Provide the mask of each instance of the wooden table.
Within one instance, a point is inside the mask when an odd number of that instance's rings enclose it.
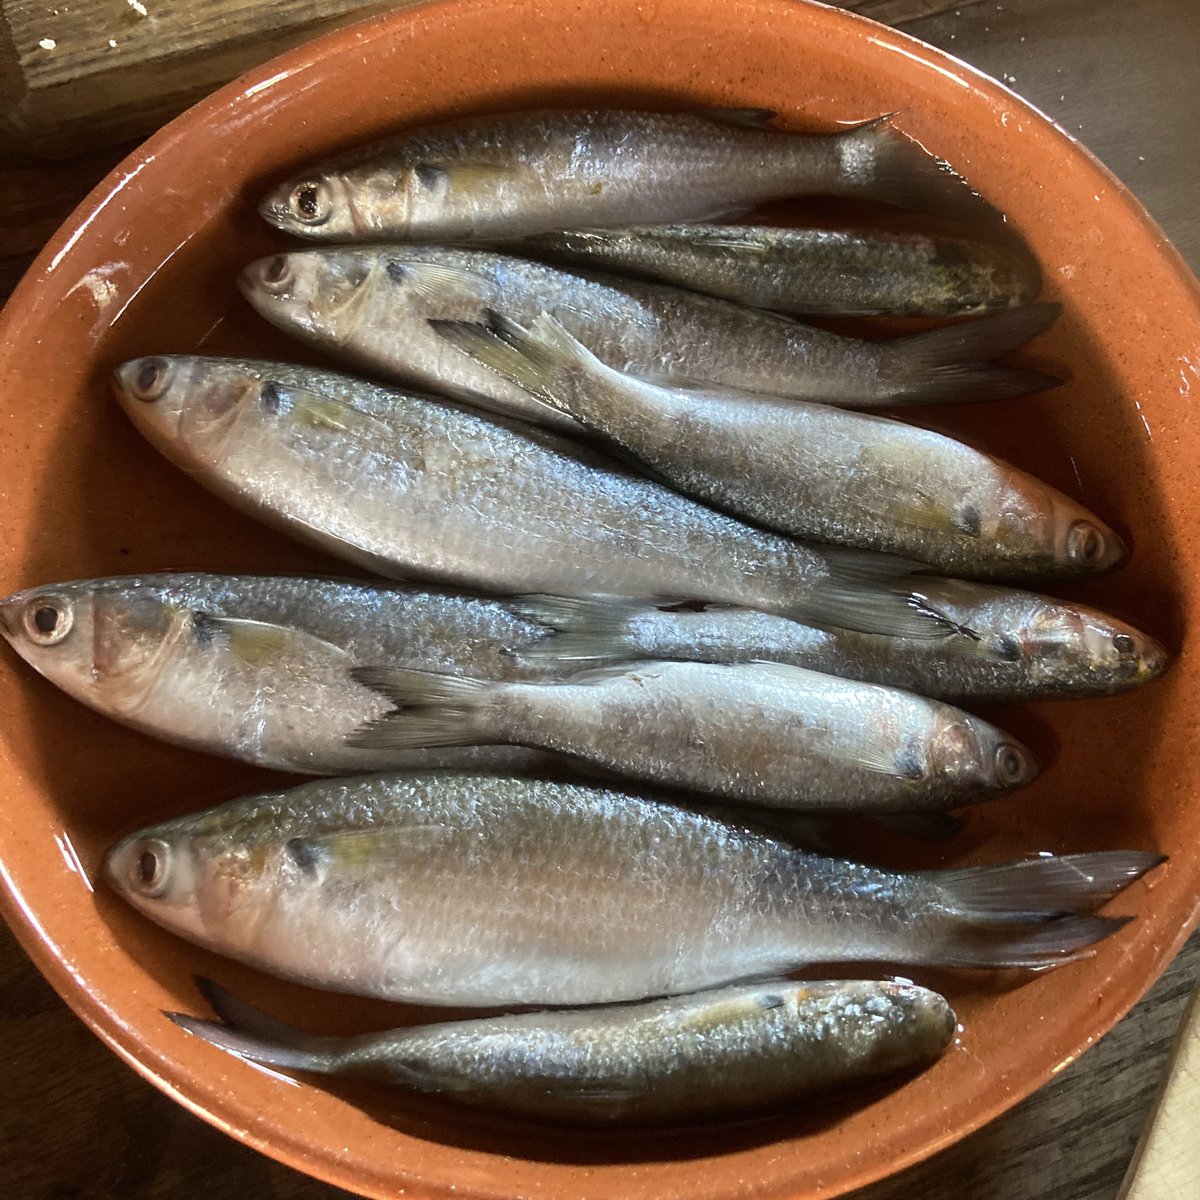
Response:
[[[1200,126],[1200,25],[1196,0],[858,0],[847,5],[903,28],[1004,80],[1084,142],[1136,192],[1195,269],[1200,262],[1200,164],[1195,135]],[[4,930],[0,929],[0,1185],[11,1200],[173,1200],[183,1196],[217,1200],[329,1200],[346,1194],[276,1164],[212,1129],[145,1083],[107,1051],[61,1003]],[[1152,1101],[1158,1078],[1190,989],[1200,974],[1199,933],[1139,1006],[1101,1043],[1061,1072],[1052,1084],[986,1128],[917,1168],[856,1194],[855,1200],[1113,1200]],[[8,157],[0,176],[0,296],[7,295],[32,256],[69,210],[124,152],[104,149],[51,165]]]

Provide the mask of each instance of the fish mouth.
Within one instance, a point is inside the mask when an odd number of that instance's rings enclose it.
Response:
[[[1168,666],[1170,658],[1164,646],[1155,639],[1147,635],[1142,635],[1143,645],[1133,677],[1137,683],[1144,683],[1155,679],[1162,675]],[[0,602],[0,624],[3,618],[3,604]]]
[[[1106,531],[1106,552],[1103,562],[1096,568],[1101,571],[1110,571],[1124,566],[1130,558],[1130,549],[1124,540],[1116,533],[1110,529]]]
[[[0,635],[10,640],[17,635],[19,621],[17,611],[23,602],[22,593],[18,593],[0,600]]]
[[[287,205],[288,190],[283,187],[279,187],[268,193],[259,203],[257,207],[258,214],[271,225],[284,230],[289,229],[289,211]]]

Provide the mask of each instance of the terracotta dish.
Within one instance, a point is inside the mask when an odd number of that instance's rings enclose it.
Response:
[[[1049,479],[1130,535],[1131,565],[1077,593],[1149,629],[1179,655],[1169,675],[1143,692],[1110,700],[990,711],[1039,753],[1045,772],[1029,791],[976,810],[960,838],[919,855],[925,863],[992,860],[1033,851],[1160,849],[1171,862],[1106,910],[1138,917],[1087,961],[1036,977],[986,978],[914,973],[948,993],[963,1023],[958,1043],[932,1070],[900,1084],[726,1129],[583,1136],[464,1116],[426,1099],[324,1089],[240,1062],[191,1038],[160,1016],[162,1008],[205,1012],[191,979],[200,970],[280,1015],[325,1031],[382,1028],[421,1014],[308,993],[215,958],[160,931],[94,882],[102,849],[128,829],[272,784],[271,775],[158,745],[83,709],[5,653],[0,688],[0,871],[6,915],[24,946],[74,1011],[135,1069],[203,1118],[280,1160],[364,1195],[544,1200],[704,1200],[832,1197],[925,1157],[1014,1105],[1104,1033],[1148,988],[1192,928],[1200,892],[1200,774],[1195,697],[1200,691],[1194,596],[1199,558],[1200,300],[1195,281],[1131,195],[1069,137],[1001,86],[907,37],[837,10],[777,0],[447,0],[339,31],[260,68],[174,121],[107,177],[52,240],[6,307],[0,329],[1,592],[55,580],[152,569],[345,570],[223,507],[140,439],[109,395],[106,376],[125,357],[191,351],[305,359],[250,311],[233,284],[241,265],[287,242],[256,217],[253,202],[276,177],[315,157],[393,129],[459,114],[551,105],[773,107],[792,128],[825,128],[898,110],[900,126],[966,174],[1032,244],[1065,314],[1025,359],[1070,370],[1070,384],[1035,398],[922,415]],[[897,863],[918,854],[879,842],[868,849]]]

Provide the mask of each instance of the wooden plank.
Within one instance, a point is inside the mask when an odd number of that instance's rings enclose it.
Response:
[[[153,130],[220,85],[286,49],[349,21],[400,7],[413,0],[293,0],[269,4],[256,0],[188,0],[169,4],[159,0],[78,0],[53,4],[37,0],[0,0],[0,149],[59,158],[135,137]]]
[[[961,9],[983,2],[983,0],[847,0],[840,4],[835,2],[835,6],[849,9],[882,23],[898,26],[923,18]]]
[[[1164,1200],[1168,1197],[1200,1197],[1200,1140],[1196,1134],[1196,1116],[1200,1108],[1200,990],[1199,986],[1193,994],[1180,1026],[1151,1116],[1133,1157],[1117,1200]]]

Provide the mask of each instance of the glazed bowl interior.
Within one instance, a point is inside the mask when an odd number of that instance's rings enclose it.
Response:
[[[1109,520],[1135,548],[1124,571],[1061,593],[1076,595],[1149,629],[1177,656],[1169,675],[1142,692],[1102,701],[988,709],[1038,752],[1044,772],[1033,788],[978,809],[954,842],[920,849],[875,837],[865,849],[894,864],[987,861],[1034,852],[1137,848],[1167,852],[1171,862],[1106,910],[1138,917],[1087,960],[1040,976],[909,974],[947,991],[963,1026],[952,1050],[924,1075],[727,1128],[607,1136],[529,1129],[401,1096],[325,1089],[237,1061],[190,1038],[161,1017],[163,1008],[205,1012],[191,978],[201,971],[283,1016],[325,1031],[379,1028],[419,1018],[417,1011],[326,996],[266,978],[176,940],[126,907],[97,881],[102,850],[129,828],[270,786],[282,777],[158,745],[80,707],[5,653],[0,681],[0,856],[7,914],[20,939],[62,995],[111,1047],[164,1090],[234,1136],[325,1179],[368,1195],[687,1200],[833,1196],[929,1154],[1016,1103],[1109,1028],[1152,982],[1192,927],[1200,881],[1200,819],[1192,630],[1200,425],[1189,405],[1200,378],[1196,284],[1134,200],[1076,144],[1008,91],[942,54],[844,12],[778,0],[592,0],[447,0],[342,30],[263,67],[175,121],[106,179],[50,244],[4,311],[0,355],[5,410],[0,425],[1,591],[62,579],[161,569],[348,572],[227,509],[144,444],[111,399],[106,380],[116,363],[139,354],[196,352],[315,361],[256,317],[233,283],[244,263],[289,242],[258,219],[253,202],[272,180],[297,164],[396,128],[464,114],[550,106],[769,107],[792,129],[825,129],[899,109],[901,127],[966,174],[1034,248],[1063,316],[1023,359],[1070,373],[1066,386],[1028,399],[914,414],[1049,479]]]

